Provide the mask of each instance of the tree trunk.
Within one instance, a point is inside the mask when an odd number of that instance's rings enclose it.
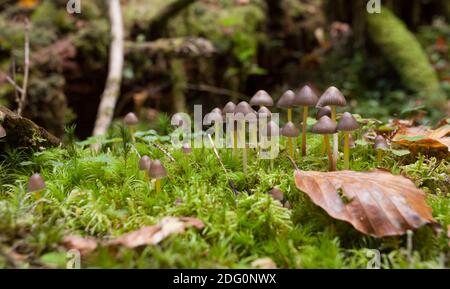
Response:
[[[109,5],[109,14],[111,26],[111,30],[112,42],[110,48],[109,70],[105,89],[102,96],[97,115],[97,119],[95,125],[93,135],[96,136],[105,134],[111,123],[113,118],[115,108],[120,91],[124,58],[124,31],[121,11],[120,0],[110,0]]]

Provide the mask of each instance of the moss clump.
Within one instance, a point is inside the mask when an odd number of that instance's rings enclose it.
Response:
[[[445,102],[446,98],[440,87],[437,75],[428,61],[426,54],[413,34],[408,30],[403,22],[399,19],[387,8],[383,8],[380,14],[369,14],[367,18],[368,33],[372,41],[380,48],[387,59],[394,67],[399,74],[404,85],[408,88],[426,97],[428,106],[440,110],[445,109]]]

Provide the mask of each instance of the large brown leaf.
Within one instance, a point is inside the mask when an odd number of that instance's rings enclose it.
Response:
[[[424,192],[415,187],[412,181],[402,176],[396,176],[386,171],[378,170],[367,172],[356,172],[350,171],[328,172],[302,171],[296,170],[295,175],[295,182],[297,187],[308,195],[314,203],[322,208],[333,218],[351,223],[359,232],[377,237],[400,235],[404,234],[408,229],[416,229],[425,224],[436,224],[431,213],[431,208],[426,205]]]
[[[401,127],[396,133],[392,140],[394,143],[408,147],[424,147],[430,149],[446,149],[450,152],[450,136],[448,136],[450,133],[450,125],[445,125],[434,130],[424,126],[414,127]]]

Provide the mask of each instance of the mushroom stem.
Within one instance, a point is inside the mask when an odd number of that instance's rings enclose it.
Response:
[[[145,170],[144,175],[144,180],[145,182],[149,182],[149,179],[148,170]]]
[[[157,178],[155,181],[155,186],[156,192],[157,194],[161,193],[161,179]]]
[[[292,122],[292,108],[288,108],[287,113],[288,111],[288,122]]]
[[[329,171],[333,171],[335,170],[334,165],[333,157],[332,156],[332,152],[329,141],[329,136],[330,135],[326,134],[324,136],[324,141],[326,148],[327,153],[329,162]]]
[[[135,127],[132,125],[129,126],[129,130],[131,137],[132,143],[135,143],[135,134],[134,136],[135,132]]]
[[[302,133],[302,146],[301,155],[304,156],[306,155],[306,136],[307,124],[308,110],[308,106],[304,106],[303,113]]]
[[[237,141],[238,143],[237,136],[237,130],[234,130],[233,135],[233,157],[236,158],[237,156]]]
[[[344,169],[347,170],[349,169],[349,132],[345,132],[343,133],[344,135]]]
[[[294,151],[293,142],[293,138],[289,137],[288,138],[288,142],[289,154],[292,159],[294,159]]]
[[[338,135],[339,134],[335,133],[333,135],[333,161],[336,165],[338,158]],[[332,117],[331,117],[334,122],[336,122],[336,114],[337,116],[336,110],[336,106],[332,105],[334,106],[331,106],[332,111],[331,114]],[[336,166],[333,167],[336,169]]]
[[[380,163],[381,163],[383,152],[381,149],[378,149],[377,152],[377,162]]]

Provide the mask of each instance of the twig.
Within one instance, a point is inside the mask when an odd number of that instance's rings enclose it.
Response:
[[[27,89],[29,76],[30,56],[30,49],[29,36],[30,24],[28,20],[29,19],[25,19],[25,31],[24,64],[24,77],[22,85],[21,94],[20,99],[18,103],[18,108],[17,113],[21,116],[23,111],[26,104]]]
[[[239,98],[244,100],[248,100],[247,96],[239,92],[227,89],[225,89],[205,84],[187,84],[186,87],[187,89],[192,90],[206,92],[212,93],[214,94],[232,97],[238,96]]]
[[[167,150],[157,143],[153,142],[152,144],[158,149],[166,155],[170,160],[170,161],[174,162],[176,161],[172,156]]]
[[[296,163],[295,162],[292,158],[291,156],[287,155],[288,160],[290,161],[295,170],[300,170]]]
[[[14,82],[15,94],[15,98],[17,103],[19,102],[20,98],[19,94],[21,90],[21,89],[16,83],[16,67],[15,58],[12,54],[11,61],[11,69],[12,79],[10,79]],[[9,76],[7,76],[7,81],[8,80]]]
[[[7,81],[14,87],[15,91],[20,93],[21,95],[23,92],[22,88],[18,86],[18,85],[11,77],[7,75],[6,78]],[[20,102],[20,98],[17,94],[16,100],[18,104]]]

